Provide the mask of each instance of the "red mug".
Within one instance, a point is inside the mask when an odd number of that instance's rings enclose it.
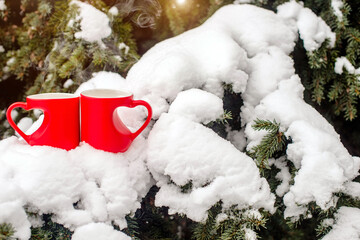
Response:
[[[81,101],[81,140],[89,144],[97,149],[115,153],[124,152],[129,148],[133,140],[144,130],[151,120],[152,114],[151,106],[147,102],[140,100],[133,100],[133,95],[130,93],[117,90],[107,89],[94,89],[81,92],[80,103]],[[129,130],[121,120],[116,111],[117,107],[124,107],[133,108],[140,105],[146,107],[148,114],[147,118],[143,125],[134,133]]]
[[[17,102],[10,105],[6,112],[6,116],[10,125],[23,137],[25,141],[31,145],[45,145],[64,149],[68,150],[76,148],[79,144],[80,139],[79,112],[79,97],[73,94],[63,93],[45,93],[39,94],[31,95],[26,98],[26,102]],[[41,109],[44,114],[44,119],[40,127],[35,132],[30,135],[25,134],[24,132],[20,130],[11,117],[11,111],[18,107],[28,110],[35,109]]]

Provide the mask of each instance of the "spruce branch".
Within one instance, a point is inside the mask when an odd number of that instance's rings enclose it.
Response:
[[[324,236],[331,231],[332,227],[329,223],[328,225],[328,223],[330,219],[326,219],[322,221],[321,222],[318,226],[317,226],[315,230],[316,232],[316,236],[318,237],[322,237]]]
[[[15,232],[15,228],[9,223],[4,223],[0,224],[0,239],[3,240],[11,240],[16,239],[13,236]]]
[[[220,201],[208,211],[208,218],[205,223],[197,223],[193,231],[193,239],[198,240],[215,240],[219,239],[223,240],[227,240],[244,239],[246,234],[246,229],[253,230],[260,230],[260,228],[264,228],[267,221],[263,213],[251,214],[250,210],[238,209],[236,205],[235,205],[228,209],[224,210]]]
[[[72,236],[73,232],[72,232],[68,229],[62,225],[52,221],[52,215],[50,214],[43,214],[42,217],[44,221],[44,225],[41,227],[32,229],[32,233],[31,240],[39,239],[44,240],[50,239],[59,240],[70,240]]]
[[[49,231],[47,231],[41,228],[32,228],[31,231],[31,236],[30,240],[51,240],[52,238],[52,233]]]
[[[232,120],[233,119],[232,114],[232,112],[225,109],[223,114],[220,119],[217,119],[216,122],[221,124],[223,125],[228,123],[228,120]]]
[[[228,215],[228,218],[223,221],[219,224],[217,228],[220,235],[220,239],[232,240],[233,239],[244,239],[246,233],[245,229],[256,230],[260,230],[260,228],[264,228],[267,220],[261,213],[261,217],[253,215],[246,213],[246,210],[238,210],[235,206],[230,209],[224,212]]]
[[[253,158],[254,158],[258,167],[262,170],[267,169],[271,169],[267,160],[275,155],[275,153],[280,152],[284,150],[288,141],[283,132],[280,131],[280,124],[273,120],[274,121],[256,119],[254,125],[252,125],[253,129],[258,131],[263,130],[269,132],[264,136],[259,145],[253,147],[249,154]]]
[[[130,236],[132,240],[140,240],[140,238],[138,237],[140,233],[139,232],[139,226],[136,217],[130,217],[128,214],[125,218],[127,223],[127,228],[123,231]]]
[[[205,223],[197,223],[193,229],[193,234],[192,238],[196,240],[215,240],[216,238],[217,231],[218,227],[216,225],[216,219],[217,215],[221,212],[222,207],[220,202],[219,202],[213,206],[208,212],[208,217]]]

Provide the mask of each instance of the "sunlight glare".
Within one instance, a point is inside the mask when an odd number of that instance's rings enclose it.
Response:
[[[182,5],[187,1],[185,0],[176,0],[177,4]]]

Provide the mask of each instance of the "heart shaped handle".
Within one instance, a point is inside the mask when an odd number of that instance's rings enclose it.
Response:
[[[9,106],[8,110],[7,108],[6,116],[8,121],[12,128],[14,128],[15,131],[19,133],[21,137],[23,137],[24,140],[29,143],[29,138],[30,136],[25,134],[20,128],[16,125],[11,116],[11,113],[14,108],[20,107],[26,110],[28,110],[28,107],[26,102],[16,102]]]
[[[146,127],[150,122],[151,121],[152,113],[152,109],[150,105],[146,102],[142,100],[133,100],[131,105],[128,107],[133,108],[140,105],[145,106],[148,112],[148,115],[146,120],[142,126],[135,132],[131,134],[131,137],[133,141]]]

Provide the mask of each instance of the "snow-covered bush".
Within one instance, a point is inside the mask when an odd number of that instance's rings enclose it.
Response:
[[[146,53],[142,58],[129,72],[127,79],[136,96],[148,100],[154,108],[156,122],[148,138],[148,166],[160,189],[156,197],[156,203],[160,206],[168,206],[171,212],[183,213],[195,221],[201,221],[207,218],[207,210],[220,201],[224,211],[235,206],[238,210],[251,209],[262,209],[274,213],[275,196],[271,193],[267,182],[257,174],[252,172],[250,166],[255,167],[255,163],[239,151],[228,141],[223,140],[202,124],[201,118],[213,104],[211,98],[224,96],[224,85],[231,85],[233,93],[240,93],[243,99],[241,110],[241,122],[244,127],[248,150],[259,144],[266,133],[257,131],[252,128],[255,119],[273,119],[280,123],[282,131],[291,140],[286,149],[286,165],[293,164],[293,179],[285,178],[289,173],[282,166],[278,179],[294,182],[281,192],[284,206],[284,218],[289,218],[293,221],[311,217],[311,210],[309,206],[313,203],[323,211],[336,207],[339,193],[349,194],[346,187],[358,174],[360,160],[350,155],[341,143],[339,136],[328,122],[314,109],[303,100],[303,87],[296,73],[290,55],[299,36],[304,42],[305,47],[314,52],[327,38],[331,48],[334,44],[335,36],[325,22],[311,11],[294,1],[279,6],[277,14],[250,5],[226,6],[219,10],[206,22],[201,26],[176,37],[158,44]],[[207,101],[209,106],[198,105],[199,93],[204,97],[210,93],[215,94]],[[178,106],[179,100],[186,111],[173,111],[172,102]],[[182,186],[190,183],[192,187],[184,193]],[[192,88],[198,88],[204,90],[195,92]],[[187,92],[192,90],[192,98]],[[226,130],[232,132],[231,125]],[[243,171],[253,176],[249,178]]]

